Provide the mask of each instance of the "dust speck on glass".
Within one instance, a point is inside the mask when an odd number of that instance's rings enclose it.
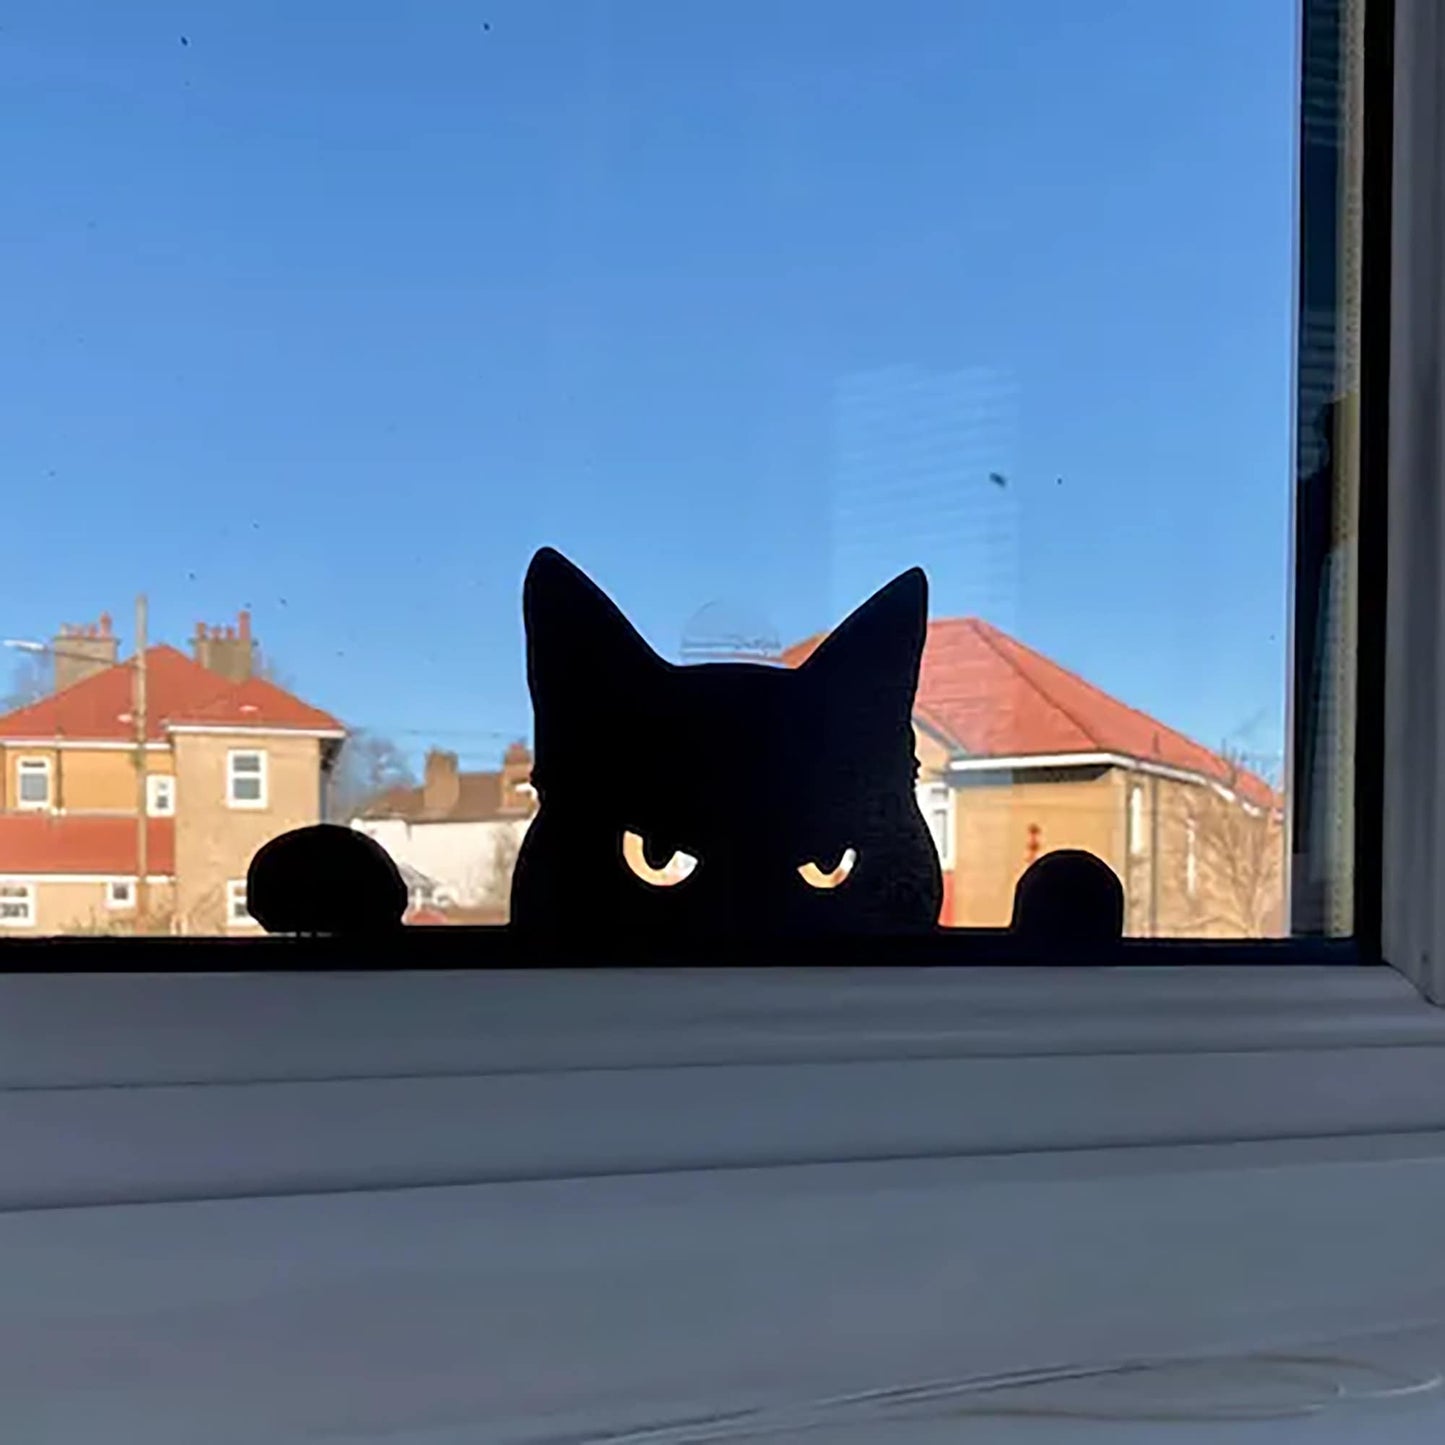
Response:
[[[1358,6],[1309,4],[1300,76],[1300,5],[810,0],[498,0],[483,25],[469,3],[209,7],[169,30],[106,0],[23,0],[8,9],[0,73],[10,212],[0,406],[12,537],[0,625],[0,935],[347,933],[502,922],[541,938],[724,936],[753,926],[838,934],[1011,927],[1050,941],[1066,899],[1079,937],[1248,938],[1349,930],[1348,695],[1356,346],[1358,218],[1335,202],[1358,184]],[[1312,719],[1285,745],[1287,681]],[[1294,476],[1318,505],[1292,531]],[[1291,590],[1295,545],[1312,602]]]

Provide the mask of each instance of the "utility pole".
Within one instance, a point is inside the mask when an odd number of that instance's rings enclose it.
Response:
[[[147,723],[147,599],[143,593],[136,598],[132,713],[134,721],[136,746],[137,831],[136,840],[137,871],[136,890],[136,932],[143,933],[149,932],[148,898],[148,790],[146,765]]]

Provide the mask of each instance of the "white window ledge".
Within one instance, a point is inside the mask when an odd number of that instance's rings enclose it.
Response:
[[[0,1207],[198,1198],[903,1158],[951,1158],[1044,1151],[1445,1131],[1445,1012],[1428,1006],[1399,975],[1381,967],[1073,970],[1040,969],[11,977],[0,982]]]
[[[1368,1403],[1335,1396],[1427,1375],[1444,1364],[1445,1019],[1386,969],[1219,970],[66,977],[0,979],[0,1419],[18,1439],[146,1440],[147,1445],[378,1438],[407,1445],[592,1438],[739,1411],[767,1440],[1160,1440],[1174,1437],[1162,1424],[952,1416],[963,1400],[934,1400],[897,1419],[870,1393],[1051,1366],[1225,1354],[1204,1381],[1171,1364],[1105,1386],[1113,1410],[1309,1398],[1325,1415],[1229,1428],[1230,1440],[1438,1440],[1445,1395]],[[1249,1359],[1262,1348],[1349,1357],[1305,1367]],[[994,1398],[1011,1406],[1057,1403],[1059,1387],[1029,1387]],[[678,1430],[644,1436],[652,1444],[730,1437]]]

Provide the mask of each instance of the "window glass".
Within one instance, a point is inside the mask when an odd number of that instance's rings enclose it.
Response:
[[[247,887],[245,879],[228,881],[226,888],[227,904],[226,921],[230,926],[255,926],[247,904]]]
[[[229,775],[229,798],[233,805],[259,806],[265,802],[265,760],[262,754],[254,752],[232,752],[228,757]]]
[[[23,806],[42,807],[50,803],[50,764],[46,759],[21,759],[18,764],[18,801]]]
[[[59,808],[23,905],[56,929],[83,928],[92,905],[55,876],[140,873],[137,924],[203,935],[249,921],[239,878],[269,836],[323,818],[363,828],[403,866],[413,923],[500,923],[539,800],[520,602],[528,559],[549,544],[584,568],[666,660],[797,667],[819,637],[904,568],[928,572],[929,624],[915,714],[918,807],[944,870],[943,925],[1005,925],[1021,871],[1054,848],[1096,852],[1124,882],[1131,933],[1234,937],[1286,930],[1291,765],[1305,766],[1327,813],[1349,744],[1348,717],[1313,703],[1351,645],[1349,551],[1309,536],[1312,596],[1334,598],[1307,639],[1308,759],[1287,741],[1293,481],[1321,467],[1309,420],[1352,385],[1350,300],[1319,219],[1351,191],[1352,6],[1304,33],[1296,0],[966,0],[517,0],[137,7],[100,0],[20,0],[6,9],[0,88],[9,206],[0,401],[11,528],[34,543],[8,557],[0,661],[4,812]],[[624,781],[656,766],[659,737],[644,727],[588,766]],[[34,843],[0,827],[0,875],[36,869]],[[1346,848],[1338,827],[1311,879],[1337,891]],[[617,681],[576,703],[592,719],[622,705]],[[708,865],[642,858],[685,889]],[[631,868],[620,829],[596,867]],[[20,749],[54,749],[44,772],[12,763]],[[1308,273],[1298,357],[1296,248]],[[813,861],[842,897],[837,850]]]

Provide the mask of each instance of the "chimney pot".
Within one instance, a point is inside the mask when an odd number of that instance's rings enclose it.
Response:
[[[101,635],[109,637],[112,633],[113,620],[109,612],[101,613],[100,624]]]
[[[202,622],[198,624],[192,647],[193,657],[198,664],[224,677],[232,683],[242,683],[252,678],[255,661],[255,647],[248,630],[239,635],[236,625],[209,624]]]
[[[249,640],[251,636],[251,615],[249,610],[243,609],[238,613],[239,635],[242,639]]]
[[[115,664],[117,657],[117,640],[111,633],[108,626],[103,628],[98,622],[81,623],[64,623],[58,629],[53,650],[53,686],[58,692],[106,670]]]

